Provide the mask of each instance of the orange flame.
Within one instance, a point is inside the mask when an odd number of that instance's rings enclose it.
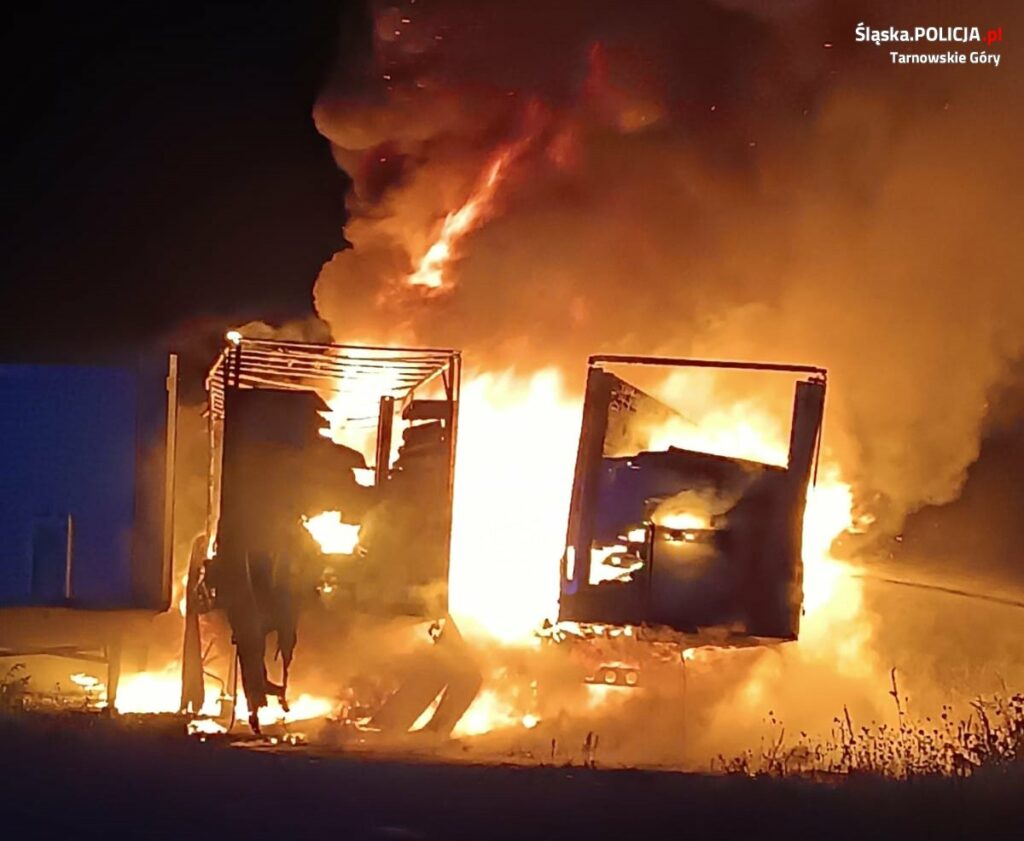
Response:
[[[408,284],[438,290],[444,288],[444,272],[453,255],[454,248],[466,233],[479,225],[490,208],[499,185],[504,177],[512,157],[512,146],[500,152],[488,167],[480,183],[464,204],[458,209],[449,213],[445,219],[438,237],[422,257],[417,268],[407,279]]]
[[[527,377],[489,373],[467,378],[461,399],[450,581],[451,610],[467,634],[514,647],[536,645],[535,630],[545,618],[555,619],[558,609],[558,559],[564,548],[566,518],[580,424],[580,399],[565,389],[559,372],[550,369]],[[863,674],[871,665],[868,643],[872,623],[862,603],[862,582],[851,576],[846,565],[830,556],[831,543],[840,533],[854,526],[852,490],[835,464],[824,460],[819,470],[817,484],[809,488],[803,533],[804,613],[799,644],[802,656],[831,663],[840,674]],[[654,430],[648,445],[653,450],[675,445],[785,465],[787,457],[787,427],[782,418],[749,403],[722,406],[710,403],[689,422]],[[498,682],[488,686],[457,731],[464,735],[517,726],[526,711],[512,691]],[[708,515],[669,511],[660,524],[670,527],[708,528]],[[587,686],[593,705],[601,705],[627,691],[617,687]],[[752,676],[743,692],[759,704],[765,688]],[[704,656],[703,651],[690,649],[683,656],[687,661]],[[609,571],[620,576],[629,568],[615,567]],[[625,545],[606,549],[625,552]]]
[[[501,147],[486,166],[471,194],[459,208],[448,213],[443,222],[438,236],[420,259],[416,269],[405,279],[408,285],[421,287],[436,292],[450,289],[450,284],[446,284],[445,272],[448,265],[457,254],[458,246],[465,235],[478,227],[493,215],[495,198],[501,185],[506,179],[512,164],[528,149],[536,135],[536,118],[539,113],[538,108],[531,108],[527,114],[528,127],[518,139]]]
[[[321,551],[325,554],[334,554],[351,555],[355,550],[358,544],[360,533],[360,526],[346,523],[342,521],[342,512],[334,510],[329,510],[312,517],[303,517],[302,521],[303,525],[321,547]]]

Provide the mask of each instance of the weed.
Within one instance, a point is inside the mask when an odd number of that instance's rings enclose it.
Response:
[[[932,775],[964,778],[982,766],[1009,763],[1024,758],[1024,694],[974,699],[966,716],[956,717],[950,705],[943,706],[938,722],[928,717],[915,722],[908,714],[905,696],[901,697],[893,668],[891,694],[897,711],[897,726],[893,728],[884,723],[856,726],[848,709],[844,707],[842,716],[834,717],[832,730],[826,737],[815,739],[802,732],[794,744],[785,744],[785,730],[770,712],[769,717],[773,735],[763,739],[759,752],[749,750],[732,757],[719,756],[713,768],[734,774],[782,776],[792,774],[871,774],[902,779]]]

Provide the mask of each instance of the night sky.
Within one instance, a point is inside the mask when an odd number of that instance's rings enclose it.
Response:
[[[3,33],[4,111],[3,153],[5,210],[1,232],[4,275],[0,361],[111,359],[145,346],[181,343],[183,337],[218,336],[226,325],[253,317],[279,320],[312,314],[311,290],[320,265],[342,246],[346,179],[333,162],[327,142],[315,130],[310,112],[317,92],[337,57],[355,62],[369,42],[369,20],[357,5],[331,2],[150,2],[143,4],[25,3],[9,14]]]

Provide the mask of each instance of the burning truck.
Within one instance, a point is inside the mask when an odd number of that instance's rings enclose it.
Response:
[[[445,620],[461,358],[450,350],[320,345],[244,338],[234,332],[208,375],[209,501],[206,531],[196,541],[189,568],[185,612],[182,708],[200,712],[204,704],[204,673],[199,615],[220,608],[228,617],[232,642],[238,653],[222,683],[231,685],[230,707],[233,711],[239,670],[252,726],[258,730],[258,711],[274,693],[287,710],[288,673],[296,642],[303,598],[315,592],[332,614],[418,619],[439,623]],[[265,636],[274,632],[281,664],[281,681],[270,681],[264,662]],[[403,696],[375,715],[375,724],[405,718],[392,710],[405,704]],[[436,635],[448,649],[459,643],[451,620]],[[451,676],[442,670],[431,698],[451,683]]]
[[[560,619],[584,623],[665,627],[693,637],[693,641],[745,641],[749,639],[797,639],[802,596],[801,540],[806,492],[817,462],[826,384],[824,369],[802,366],[595,355],[590,361],[562,575]],[[787,466],[783,467],[671,446],[661,450],[651,448],[652,433],[667,424],[687,422],[672,409],[604,368],[607,364],[753,370],[810,375],[796,384]]]
[[[415,725],[449,733],[479,693],[483,678],[449,611],[449,579],[462,359],[455,350],[332,345],[249,338],[232,331],[207,377],[208,496],[206,526],[193,543],[181,608],[184,619],[179,708],[194,716],[216,716],[220,727],[230,728],[241,711],[258,731],[261,709],[273,695],[287,712],[289,667],[307,622],[322,641],[356,615],[382,625],[404,619],[434,640],[425,665],[375,694],[350,701],[341,715],[365,731],[404,734]],[[803,597],[802,526],[808,486],[816,477],[827,373],[816,367],[649,357],[593,356],[589,363],[556,617],[537,630],[538,639],[570,649],[590,682],[636,688],[653,663],[677,669],[696,648],[755,646],[798,638]],[[664,369],[730,370],[796,378],[787,464],[779,465],[672,446],[673,434],[692,422],[630,381]],[[105,702],[116,706],[119,645],[7,646],[6,654],[51,653],[91,656],[110,663]],[[175,394],[169,377],[165,450],[173,455]],[[172,585],[170,564],[163,554],[154,572],[167,596]],[[172,458],[163,462],[165,487],[173,488]],[[229,651],[214,674],[209,652]],[[277,646],[270,666],[264,661],[268,636]],[[220,687],[211,705],[210,678]],[[169,598],[147,609],[168,609]],[[58,593],[61,606],[77,605]],[[65,557],[76,554],[69,537]]]
[[[641,662],[646,658],[635,650],[647,640],[669,644],[681,659],[698,646],[746,646],[798,639],[803,598],[802,533],[808,485],[816,476],[826,388],[826,370],[811,366],[607,355],[590,357],[582,424],[569,516],[566,551],[562,559],[559,619],[577,638],[616,640],[617,658],[611,662],[595,661],[588,680],[609,685],[637,686]],[[670,407],[611,371],[611,367],[736,370],[804,376],[795,385],[787,464],[780,466],[674,446],[654,447],[662,430],[684,427],[690,422]],[[622,641],[632,643],[631,663],[622,659]]]
[[[562,572],[559,624],[547,636],[560,640],[585,638],[584,655],[598,659],[592,680],[629,686],[638,683],[640,667],[602,662],[599,638],[620,637],[674,643],[680,655],[693,647],[750,645],[797,638],[802,604],[801,542],[804,504],[819,448],[826,371],[814,367],[629,357],[600,356],[591,358]],[[236,646],[245,621],[238,606],[272,601],[251,563],[252,535],[268,522],[305,524],[312,535],[332,516],[334,528],[320,532],[320,544],[342,560],[327,567],[316,588],[334,610],[445,621],[450,636],[458,634],[446,604],[460,359],[456,352],[304,345],[234,338],[210,373],[210,521],[198,548],[209,554],[192,568],[187,619],[183,705],[199,711],[202,705],[197,612],[222,606],[229,615]],[[611,372],[611,368],[707,368],[807,376],[795,385],[788,463],[785,467],[673,447],[654,449],[652,432],[688,422],[673,409]],[[390,699],[390,709],[403,708],[402,716],[369,716],[370,725],[406,730],[437,696],[470,696],[474,680],[467,656],[458,692],[452,692],[449,674],[424,672]],[[299,489],[302,503],[266,502],[275,483]],[[290,650],[280,642],[295,629],[277,627],[283,666],[279,691],[285,696]],[[287,440],[295,462],[275,469],[269,452]],[[308,423],[328,403],[334,431]],[[341,447],[353,460],[324,472],[322,466]],[[461,703],[446,715],[451,726],[466,706]],[[252,657],[262,661],[262,633]],[[302,553],[298,547],[283,547],[279,555]],[[273,606],[251,609],[273,617]],[[322,439],[330,430],[335,446]]]

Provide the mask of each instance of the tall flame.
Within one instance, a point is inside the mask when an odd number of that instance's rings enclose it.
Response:
[[[407,284],[439,290],[444,286],[444,272],[460,239],[468,232],[478,226],[490,208],[499,185],[504,178],[513,155],[513,147],[507,147],[499,152],[486,169],[480,182],[465,203],[458,209],[449,213],[445,218],[438,236],[420,260],[416,269],[407,279]]]
[[[476,229],[495,212],[495,196],[508,175],[512,164],[526,152],[537,135],[539,108],[532,107],[527,110],[524,130],[518,138],[500,147],[487,164],[469,196],[461,206],[447,214],[436,238],[420,259],[415,269],[405,280],[408,285],[434,291],[447,291],[452,287],[446,281],[445,272],[451,260],[457,256],[458,245],[466,234]]]
[[[564,547],[569,501],[580,419],[580,404],[565,391],[561,375],[551,368],[524,379],[508,372],[480,374],[467,380],[461,391],[450,576],[451,611],[472,629],[505,643],[532,644],[532,632],[542,620],[557,614],[558,562]]]

